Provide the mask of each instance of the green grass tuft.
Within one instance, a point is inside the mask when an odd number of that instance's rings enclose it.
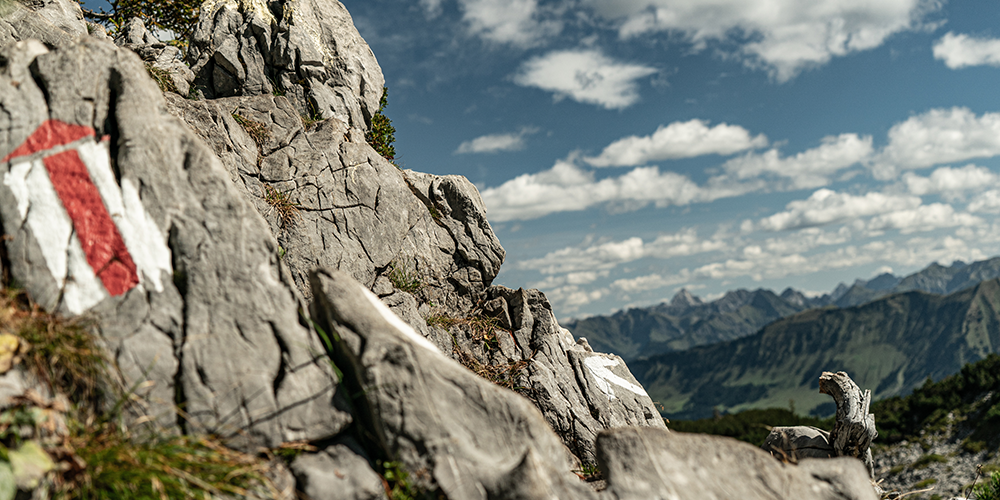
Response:
[[[169,72],[157,67],[150,63],[146,63],[145,66],[147,71],[151,78],[155,81],[162,92],[171,92],[179,94],[180,93],[173,81],[173,80]]]
[[[44,312],[22,292],[7,289],[0,293],[0,335],[4,349],[0,349],[0,364],[21,365],[49,384],[55,392],[68,395],[71,403],[69,408],[57,398],[47,402],[28,392],[12,406],[0,412],[0,466],[9,459],[8,450],[23,449],[28,444],[37,445],[56,466],[46,477],[53,498],[73,500],[199,498],[244,495],[253,490],[261,499],[278,494],[266,476],[267,460],[225,448],[215,436],[169,436],[142,441],[130,435],[121,422],[120,408],[133,394],[120,395],[112,411],[102,411],[111,384],[107,372],[110,368],[87,322],[65,320]]]
[[[244,496],[252,488],[273,488],[266,477],[266,463],[256,457],[225,448],[213,438],[182,436],[159,439],[144,443],[134,443],[115,426],[108,424],[96,433],[87,428],[77,428],[70,441],[77,456],[87,467],[65,473],[56,489],[57,497],[69,499],[108,500],[124,498],[158,500],[165,498],[192,498],[226,494]]]
[[[925,468],[933,463],[947,463],[948,459],[940,455],[934,454],[928,454],[922,456],[915,461],[911,464],[911,468],[916,469],[920,469]]]
[[[283,228],[295,222],[299,216],[299,204],[292,201],[288,194],[280,192],[270,185],[263,184],[264,194],[264,200],[276,213]],[[284,255],[284,248],[280,250],[282,258]]]
[[[973,488],[973,495],[976,500],[1000,500],[1000,472],[993,472],[985,482],[977,485]]]
[[[242,116],[234,111],[231,116],[239,123],[255,142],[259,150],[262,150],[264,145],[271,136],[271,134],[264,123]]]
[[[410,270],[406,264],[398,261],[392,261],[389,265],[389,271],[387,277],[396,289],[410,293],[415,293],[425,286],[416,271]]]

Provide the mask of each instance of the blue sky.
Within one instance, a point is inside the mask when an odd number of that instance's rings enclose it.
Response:
[[[396,128],[396,151],[405,168],[437,174],[463,174],[480,188],[492,224],[508,254],[497,284],[543,289],[561,319],[656,304],[684,288],[709,299],[735,288],[793,288],[815,293],[886,271],[907,275],[933,262],[972,261],[1000,254],[1000,97],[995,83],[1000,74],[1000,5],[995,2],[888,0],[344,0],[346,6],[380,62],[390,91],[388,113]]]

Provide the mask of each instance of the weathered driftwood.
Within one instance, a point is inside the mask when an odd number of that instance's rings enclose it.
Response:
[[[815,428],[802,426],[773,428],[761,447],[779,459],[790,462],[796,462],[801,458],[818,458],[842,456],[851,456],[863,460],[871,477],[874,477],[874,465],[870,448],[872,441],[877,435],[874,415],[869,412],[871,393],[867,390],[862,393],[859,388],[845,372],[823,372],[819,379],[820,391],[833,397],[837,407],[833,430],[829,433]]]
[[[819,379],[820,391],[833,397],[837,406],[835,423],[830,435],[830,443],[838,456],[853,456],[864,461],[872,477],[873,475],[873,461],[870,448],[872,442],[877,435],[874,414],[869,413],[872,393],[868,390],[862,391],[845,372],[823,372]]]
[[[803,458],[829,458],[837,456],[830,444],[829,432],[810,426],[793,426],[789,427],[773,427],[761,447],[764,451],[768,452],[773,456],[785,462],[796,463]]]

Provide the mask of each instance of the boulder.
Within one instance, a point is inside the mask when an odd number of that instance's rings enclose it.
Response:
[[[11,42],[32,39],[37,39],[50,48],[65,47],[74,43],[76,39],[88,33],[87,25],[84,20],[82,10],[77,2],[70,0],[6,0],[0,3],[0,46]]]
[[[296,457],[291,466],[292,472],[296,477],[300,492],[305,494],[310,500],[337,500],[341,499],[362,500],[381,500],[387,498],[381,477],[372,469],[365,452],[355,440],[348,438],[328,446],[316,453],[308,453]]]
[[[88,34],[87,24],[85,20],[81,6],[76,1],[70,0],[17,0],[25,7],[67,34],[74,39]]]
[[[198,78],[197,82],[209,97],[246,96],[277,93],[287,95],[299,115],[324,119],[336,117],[352,127],[367,130],[372,116],[378,111],[385,81],[374,55],[355,27],[348,11],[337,0],[286,0],[271,2],[260,0],[210,0],[203,4],[198,24],[193,34],[189,59]]]
[[[374,294],[340,271],[319,271],[311,278],[314,289],[313,316],[324,330],[335,337],[334,361],[342,369],[364,432],[385,455],[403,463],[417,484],[450,498],[474,499],[497,498],[594,498],[594,494],[572,473],[569,456],[538,410],[524,398],[472,374],[396,317]]]
[[[774,500],[794,498],[875,500],[877,496],[869,481],[864,464],[855,458],[844,457],[824,460],[806,459],[795,465],[774,460],[770,455],[751,445],[729,438],[666,431],[662,429],[630,427],[604,431],[597,438],[598,462],[608,485],[604,496],[620,500],[660,499],[693,500],[711,499]]]
[[[318,440],[336,435],[353,420],[333,370],[324,358],[322,344],[299,315],[300,304],[279,258],[279,249],[266,224],[235,187],[218,159],[184,124],[167,113],[163,96],[134,52],[85,36],[75,45],[51,52],[36,41],[19,42],[2,48],[0,57],[8,63],[0,71],[0,104],[6,111],[0,118],[0,213],[10,274],[43,308],[68,316],[91,315],[121,375],[124,388],[138,387],[144,406],[132,409],[132,419],[142,417],[157,432],[208,432],[225,436],[234,447],[249,450],[295,440]]]

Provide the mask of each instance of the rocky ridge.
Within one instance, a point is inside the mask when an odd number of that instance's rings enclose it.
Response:
[[[296,489],[314,498],[385,498],[379,463],[399,460],[421,490],[453,498],[648,498],[650,494],[695,498],[705,487],[681,491],[669,480],[649,482],[647,478],[699,475],[712,456],[729,456],[725,482],[706,486],[720,495],[740,484],[760,484],[756,498],[777,498],[770,491],[813,491],[816,498],[871,498],[860,463],[820,463],[796,468],[706,437],[693,446],[667,432],[652,403],[620,357],[596,353],[559,326],[544,295],[537,291],[490,286],[503,260],[503,250],[489,226],[479,194],[465,178],[401,172],[363,141],[382,90],[381,70],[341,4],[335,0],[207,1],[192,42],[191,69],[134,21],[112,42],[76,16],[72,2],[48,1],[65,7],[55,19],[19,4],[4,16],[0,31],[8,42],[0,52],[0,139],[0,227],[4,235],[2,270],[44,308],[68,317],[87,315],[113,362],[123,388],[135,388],[124,422],[137,436],[200,433],[222,436],[230,447],[251,453],[301,441],[316,447],[288,462]],[[595,461],[607,472],[606,490],[597,494],[569,470],[581,463]],[[686,464],[668,475],[662,463]],[[667,447],[670,456],[641,451]]]

